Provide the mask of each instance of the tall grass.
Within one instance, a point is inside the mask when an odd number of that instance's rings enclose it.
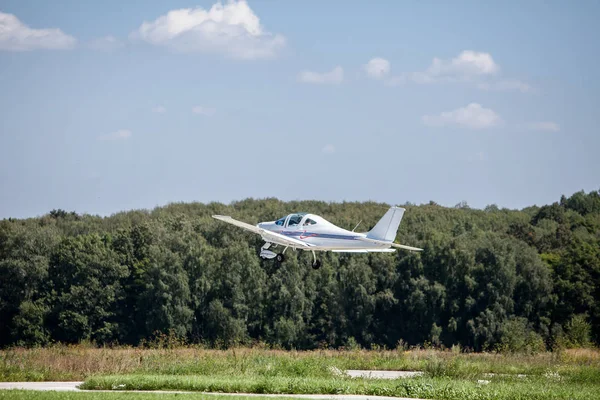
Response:
[[[223,375],[277,377],[331,377],[333,366],[339,370],[354,369],[411,370],[425,371],[429,377],[473,378],[485,373],[542,375],[550,369],[567,376],[579,375],[600,380],[600,352],[596,350],[566,350],[560,353],[544,353],[535,355],[482,353],[462,353],[455,351],[423,350],[346,350],[285,351],[254,348],[235,348],[227,350],[212,350],[195,347],[186,347],[159,349],[149,349],[126,347],[113,349],[82,346],[57,345],[52,347],[32,349],[16,348],[0,351],[0,381],[80,380],[96,375],[132,374],[173,375]]]

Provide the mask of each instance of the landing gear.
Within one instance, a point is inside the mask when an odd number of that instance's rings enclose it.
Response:
[[[261,258],[266,259],[272,259],[278,256],[277,255],[277,254],[269,250],[268,250],[271,246],[272,244],[267,242],[261,247],[260,256]]]
[[[285,247],[282,252],[276,253],[270,250],[270,249],[274,247],[279,247],[275,244],[267,242],[262,247],[260,253],[260,257],[263,259],[274,259],[280,264],[285,261],[285,253],[288,248],[289,247]],[[316,258],[315,251],[311,251],[313,256],[313,261],[311,265],[313,269],[318,270],[321,266],[321,261]],[[295,248],[292,249],[296,250]]]
[[[316,270],[320,268],[321,266],[321,261],[316,258],[316,255],[314,251],[311,251],[313,255],[313,259],[312,268]]]
[[[268,242],[261,247],[260,253],[260,257],[264,259],[275,259],[280,263],[284,262],[285,259],[284,254],[287,249],[287,247],[280,253],[276,253],[270,250],[269,250],[273,244]],[[277,245],[273,246],[277,248]]]

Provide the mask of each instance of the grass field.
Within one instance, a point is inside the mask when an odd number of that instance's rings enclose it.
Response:
[[[147,393],[112,393],[68,392],[34,392],[23,390],[0,390],[0,400],[28,400],[34,398],[37,400],[156,400],[160,399],[171,400],[268,400],[281,400],[285,398],[261,397],[254,397],[240,396],[233,399],[229,396],[193,394]],[[291,400],[286,397],[285,400]]]
[[[339,378],[293,378],[285,377],[267,378],[186,376],[168,375],[149,376],[145,375],[130,375],[126,376],[106,376],[88,379],[83,387],[89,389],[108,389],[153,390],[157,389],[241,393],[311,394],[315,393],[334,394],[354,394],[384,396],[413,397],[428,399],[587,399],[600,398],[600,384],[575,383],[564,380],[549,381],[544,377],[524,378],[492,378],[485,384],[473,380],[457,378],[417,378],[393,380],[375,380]]]
[[[362,394],[447,399],[600,399],[600,351],[585,349],[533,355],[507,355],[488,353],[462,353],[454,351],[419,350],[401,351],[330,351],[286,351],[242,348],[221,351],[198,348],[152,349],[128,348],[113,349],[79,346],[58,346],[42,349],[11,349],[0,352],[0,381],[85,380],[85,389],[123,389],[158,390],[162,389],[221,392]],[[424,371],[423,377],[395,380],[370,380],[346,377],[339,372],[347,369],[414,370]]]

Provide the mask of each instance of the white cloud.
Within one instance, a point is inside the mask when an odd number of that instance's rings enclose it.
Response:
[[[33,29],[24,24],[14,15],[0,12],[0,50],[17,51],[27,51],[39,49],[49,49],[53,50],[66,49],[70,49],[74,47],[77,40],[73,37],[64,33],[59,28]]]
[[[152,110],[155,113],[164,113],[166,112],[166,108],[164,106],[160,105],[153,107]]]
[[[489,53],[464,50],[454,58],[446,59],[434,58],[430,66],[424,71],[405,73],[387,78],[391,70],[391,64],[385,59],[373,59],[368,63],[372,65],[371,74],[367,68],[367,73],[370,77],[383,80],[385,77],[385,84],[392,86],[400,85],[409,82],[420,84],[426,84],[460,82],[474,85],[481,90],[500,91],[512,91],[529,92],[534,90],[529,84],[518,80],[502,78],[500,72],[501,68]]]
[[[219,53],[238,59],[257,59],[274,57],[278,51],[285,46],[285,38],[281,35],[268,33],[260,23],[259,19],[244,0],[238,1],[229,1],[224,5],[220,2],[215,3],[208,11],[200,7],[172,10],[151,22],[145,22],[135,31],[130,35],[130,39],[140,39],[154,45],[169,47],[177,51],[186,52],[196,52]]]
[[[90,42],[89,47],[94,50],[109,52],[124,47],[124,43],[120,40],[113,36],[109,35],[107,36],[95,39]]]
[[[438,127],[450,125],[457,125],[466,127],[472,129],[481,129],[490,128],[499,125],[502,121],[498,114],[496,114],[492,109],[483,108],[479,103],[470,103],[469,105],[452,111],[444,112],[438,115],[426,115],[422,117],[424,124],[429,126]]]
[[[330,144],[328,144],[322,148],[322,152],[326,154],[331,154],[335,152],[336,150],[334,146]]]
[[[528,124],[528,129],[532,130],[543,131],[549,131],[556,132],[560,130],[560,126],[557,123],[548,121],[546,122],[536,122]]]
[[[494,61],[491,55],[487,53],[465,50],[449,62],[437,59],[435,59],[428,70],[437,75],[449,74],[480,75],[485,75],[496,74],[500,68]]]
[[[483,90],[498,91],[510,91],[514,90],[522,92],[530,92],[534,89],[528,84],[515,79],[507,79],[494,82],[482,82],[477,85],[477,87]]]
[[[192,108],[192,112],[196,114],[198,114],[206,116],[211,116],[215,114],[217,109],[208,107],[200,106],[196,106]]]
[[[117,140],[123,140],[127,139],[132,136],[132,132],[126,129],[122,129],[108,134],[102,135],[97,138],[100,140],[110,140],[108,141]]]
[[[377,79],[379,80],[385,78],[389,75],[391,69],[391,65],[389,61],[385,59],[377,57],[370,60],[364,67],[367,74],[370,78]]]
[[[485,76],[492,76],[498,73],[500,68],[495,62],[489,53],[478,52],[466,50],[450,60],[443,60],[438,58],[434,58],[429,68],[423,72],[418,72],[411,74],[411,80],[417,83],[432,83],[442,81],[469,81],[475,78]]]
[[[303,71],[299,73],[298,79],[302,82],[308,83],[325,84],[339,84],[343,81],[344,73],[342,67],[338,66],[329,72],[321,73],[309,71]]]

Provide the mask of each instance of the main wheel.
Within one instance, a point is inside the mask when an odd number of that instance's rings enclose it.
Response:
[[[278,253],[276,256],[276,260],[281,263],[285,260],[285,258],[283,254],[282,253]]]
[[[321,261],[319,260],[315,260],[312,265],[312,268],[316,270],[320,268],[321,266]]]

